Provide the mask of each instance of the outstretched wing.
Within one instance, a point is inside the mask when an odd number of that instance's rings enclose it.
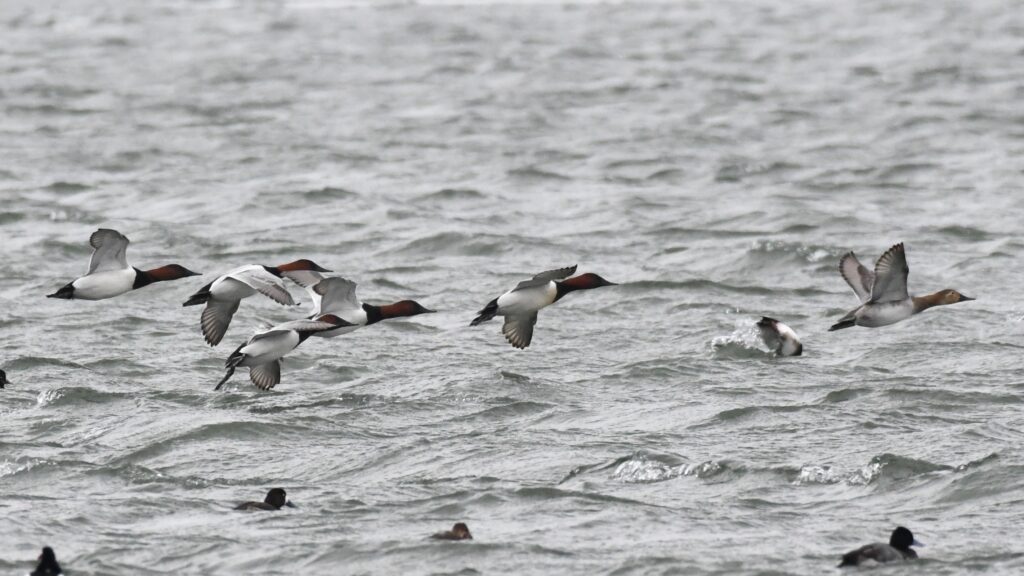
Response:
[[[277,385],[280,381],[280,360],[275,360],[271,362],[250,367],[250,379],[254,386],[262,390],[268,390]]]
[[[520,349],[524,349],[530,345],[532,338],[534,326],[537,320],[537,314],[535,311],[532,315],[506,316],[502,329],[503,334],[508,342],[514,347]]]
[[[280,304],[289,306],[294,305],[294,301],[281,279],[275,276],[261,266],[251,266],[230,273],[226,276],[249,286],[258,292]]]
[[[332,277],[321,280],[311,289],[320,299],[319,305],[314,312],[314,316],[326,314],[333,314],[341,316],[349,316],[352,312],[361,311],[362,307],[356,296],[356,282],[340,277]]]
[[[512,291],[516,291],[529,288],[545,285],[552,281],[565,279],[575,273],[577,265],[569,267],[542,272],[536,275],[531,279],[519,283]]]
[[[337,328],[342,325],[337,323],[325,321],[304,319],[285,322],[277,325],[269,332],[264,334],[283,331],[293,330],[300,333],[308,332],[313,333],[329,330]]]
[[[852,251],[843,255],[840,260],[839,267],[840,274],[848,284],[854,291],[861,302],[864,303],[871,299],[872,288],[875,281],[875,273],[869,270],[861,264]]]
[[[207,343],[212,346],[216,346],[221,342],[232,319],[233,315],[237,310],[239,306],[239,300],[226,301],[218,300],[209,300],[201,315],[201,330]]]
[[[111,229],[99,229],[90,236],[89,242],[94,250],[91,256],[88,275],[98,271],[121,270],[128,268],[126,256],[126,251],[129,241],[123,234]]]
[[[281,273],[283,277],[287,278],[304,288],[310,288],[325,278],[323,275],[313,270],[296,270],[294,271],[284,271]]]
[[[902,242],[890,248],[880,257],[875,266],[875,281],[872,287],[870,302],[885,302],[906,300],[909,296],[907,288],[907,278],[909,270],[906,260],[904,246]]]

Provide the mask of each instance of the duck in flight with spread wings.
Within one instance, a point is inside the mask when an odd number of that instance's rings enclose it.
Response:
[[[570,292],[617,285],[592,272],[571,278],[578,266],[574,265],[570,267],[542,272],[530,279],[521,282],[514,288],[488,303],[471,323],[471,327],[490,320],[495,316],[505,316],[502,331],[507,341],[515,348],[524,349],[530,345],[539,310],[556,302]]]
[[[848,313],[828,330],[832,331],[856,326],[879,327],[902,321],[931,307],[973,300],[953,289],[947,289],[925,296],[909,296],[907,285],[908,269],[903,242],[893,246],[882,255],[876,263],[874,272],[870,271],[859,262],[852,251],[842,256],[839,266],[840,273],[863,304]]]
[[[127,262],[126,255],[129,239],[119,232],[111,229],[98,229],[90,237],[89,241],[93,250],[87,274],[78,278],[47,297],[64,299],[100,300],[114,297],[132,290],[141,288],[153,283],[174,280],[186,277],[200,275],[177,264],[172,264],[149,270],[142,270],[130,266]]]
[[[217,346],[223,338],[234,314],[238,310],[241,300],[259,293],[282,305],[291,306],[296,304],[284,284],[282,278],[287,278],[302,286],[307,286],[314,273],[330,272],[309,259],[301,259],[277,266],[249,265],[237,268],[222,275],[203,287],[186,301],[183,306],[206,304],[201,316],[201,329],[205,340],[211,346]]]

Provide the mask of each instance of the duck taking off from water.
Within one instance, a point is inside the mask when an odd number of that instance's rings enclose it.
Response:
[[[879,327],[902,321],[931,307],[975,300],[952,289],[946,289],[926,296],[910,297],[907,287],[908,268],[903,242],[893,246],[878,259],[873,272],[864,267],[851,250],[840,259],[839,268],[840,273],[862,302],[861,306],[849,312],[828,330],[832,331],[856,326]]]
[[[141,288],[153,283],[174,280],[186,277],[200,275],[177,264],[172,264],[145,271],[130,266],[127,262],[126,255],[129,239],[117,231],[110,229],[99,229],[90,236],[89,242],[93,249],[87,274],[69,283],[47,298],[95,300],[111,298],[135,289]]]
[[[556,302],[570,292],[616,285],[593,273],[589,273],[569,278],[576,271],[577,265],[570,267],[542,272],[536,275],[531,279],[520,282],[516,287],[488,303],[469,326],[474,326],[490,320],[495,316],[505,316],[502,331],[507,341],[515,348],[524,349],[530,345],[539,310]]]
[[[802,355],[802,344],[794,331],[787,325],[773,318],[767,317],[763,317],[757,324],[761,337],[765,344],[778,356],[798,356]]]

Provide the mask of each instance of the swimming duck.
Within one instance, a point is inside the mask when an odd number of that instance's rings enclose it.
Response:
[[[460,522],[455,524],[451,530],[439,532],[431,535],[431,539],[448,540],[471,540],[473,539],[467,526],[465,523]]]
[[[52,548],[47,546],[43,548],[38,560],[38,565],[30,574],[30,576],[57,576],[62,574],[62,569],[56,560],[55,554]]]
[[[241,504],[234,508],[234,510],[243,510],[274,511],[279,510],[283,507],[296,507],[293,503],[287,499],[286,491],[282,488],[271,488],[268,492],[263,502],[252,501]]]
[[[877,327],[889,325],[901,321],[932,307],[974,300],[952,289],[946,289],[926,296],[910,297],[907,287],[908,269],[903,242],[893,246],[882,255],[876,263],[874,272],[867,270],[857,259],[852,251],[845,254],[840,260],[839,271],[861,301],[862,305],[848,313],[828,330],[833,331],[854,326]]]
[[[843,555],[839,567],[852,566],[858,566],[869,561],[881,563],[903,560],[915,559],[919,556],[910,546],[922,546],[922,544],[916,541],[910,530],[904,527],[897,527],[892,533],[888,544],[876,543],[866,545]]]
[[[307,258],[276,266],[249,265],[237,268],[220,276],[191,296],[182,306],[206,304],[201,316],[201,327],[204,338],[211,347],[220,343],[242,299],[259,293],[283,305],[292,306],[295,302],[281,279],[286,277],[302,285],[303,277],[298,274],[304,272],[329,272]]]
[[[225,362],[226,374],[213,390],[219,390],[224,383],[228,381],[238,366],[246,366],[250,368],[250,379],[255,387],[268,391],[280,382],[280,359],[314,333],[339,327],[350,325],[344,320],[334,315],[323,315],[314,320],[298,320],[286,322],[257,333],[235,350]]]
[[[779,356],[800,356],[802,353],[802,345],[795,332],[787,325],[775,319],[768,317],[763,317],[757,324],[761,337],[765,344]]]
[[[200,275],[177,264],[172,264],[145,271],[129,266],[126,257],[126,250],[129,243],[128,238],[115,230],[107,229],[99,229],[90,236],[90,244],[94,250],[91,257],[87,275],[78,278],[47,297],[65,299],[100,300],[114,297],[132,290],[141,288],[156,282],[169,281],[191,276]]]
[[[6,373],[4,370],[0,369],[0,389],[4,388],[5,386],[8,382]]]
[[[570,267],[542,272],[536,275],[531,279],[520,282],[516,287],[491,301],[478,313],[478,317],[471,322],[470,326],[474,326],[490,320],[495,316],[505,316],[502,331],[507,341],[515,348],[524,349],[530,345],[539,310],[556,302],[569,293],[574,291],[617,285],[593,273],[589,273],[569,278],[576,271],[577,265]]]
[[[340,277],[324,278],[308,289],[314,304],[313,314],[309,318],[316,318],[324,314],[330,314],[344,319],[349,325],[315,333],[319,337],[330,338],[354,331],[360,327],[374,324],[383,320],[435,312],[412,300],[405,300],[386,305],[378,306],[360,302],[356,296],[356,282]]]

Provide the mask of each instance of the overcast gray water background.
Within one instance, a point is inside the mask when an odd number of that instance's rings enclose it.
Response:
[[[1018,574],[1024,571],[1024,379],[1022,375],[1024,160],[1024,14],[1018,2],[694,2],[610,5],[333,5],[321,2],[67,3],[6,0],[0,5],[0,364],[13,382],[0,393],[0,571],[23,573],[48,543],[71,574],[394,573],[819,574],[833,572],[840,553],[906,525],[925,543],[922,562],[884,573]],[[199,333],[199,310],[180,303],[219,273],[246,263],[278,264],[305,256],[359,283],[359,296],[374,304],[412,297],[440,313],[382,323],[333,340],[310,340],[285,359],[282,383],[270,394],[254,389],[241,369],[224,392],[213,393],[225,357],[264,320],[283,321],[299,314],[259,297],[244,301],[221,347],[209,349]],[[836,271],[839,255],[853,248],[867,264],[898,240],[907,242],[912,293],[951,287],[978,298],[881,329],[826,330],[857,302]],[[622,285],[570,296],[541,313],[532,347],[518,352],[504,342],[498,321],[470,329],[475,310],[526,276],[575,263]],[[113,226],[130,237],[129,262],[144,269],[175,261],[206,274],[94,303],[43,298],[87,269],[89,234]],[[805,357],[776,360],[763,351],[752,327],[762,313],[788,322],[804,339]],[[239,513],[230,507],[282,485],[299,508],[275,513]],[[470,525],[475,541],[445,544],[424,538],[461,520]]]

